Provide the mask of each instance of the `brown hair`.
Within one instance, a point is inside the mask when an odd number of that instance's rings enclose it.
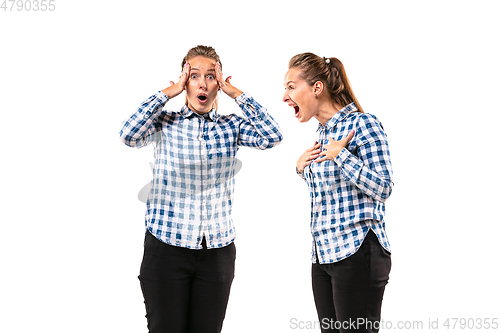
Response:
[[[312,53],[302,53],[291,58],[289,62],[289,68],[297,68],[301,69],[300,78],[306,81],[309,85],[313,86],[315,82],[322,81],[326,88],[331,99],[343,107],[353,102],[354,102],[359,112],[364,112],[354,94],[343,65],[339,59],[335,58],[326,58],[320,57]]]
[[[197,45],[199,46],[194,47],[189,50],[184,58],[183,57],[181,68],[183,68],[185,64],[188,60],[197,56],[201,56],[214,60],[215,62],[219,62],[221,64],[221,68],[222,70],[222,65],[220,59],[215,50],[215,49],[209,46]]]
[[[181,68],[183,68],[187,61],[193,58],[198,56],[202,56],[213,60],[216,62],[219,62],[222,71],[222,64],[218,55],[213,47],[201,45],[198,45],[198,46],[191,48],[183,59],[182,61]],[[213,106],[216,110],[218,107],[218,103],[217,98],[214,102]],[[188,105],[187,94],[185,104]]]

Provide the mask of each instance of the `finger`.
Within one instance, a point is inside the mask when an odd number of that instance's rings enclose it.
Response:
[[[309,148],[305,151],[309,151],[311,152],[315,150],[316,150],[320,151],[319,150],[318,148],[322,145],[318,143],[319,144],[316,144],[312,147]]]
[[[230,79],[232,79],[232,76],[228,76],[225,81],[226,82],[229,84],[230,84]]]
[[[182,74],[180,79],[181,81],[181,85],[182,83],[183,87],[188,80],[190,71],[190,65],[187,61],[186,64],[184,66]]]
[[[309,157],[305,160],[309,160],[307,161],[312,160],[313,160],[319,156],[319,154],[315,154],[313,155],[307,156]]]
[[[312,147],[308,149],[307,148],[306,153],[310,153],[308,155],[304,156],[305,161],[309,161],[309,164],[313,160],[319,157],[320,155],[321,150],[319,149],[312,150],[316,147]],[[316,145],[317,146],[320,144]]]
[[[345,140],[345,144],[346,143],[350,142],[354,135],[355,131],[354,129],[352,130],[351,130],[347,137],[343,140]]]
[[[175,84],[173,81],[170,81],[170,84],[171,86]]]
[[[316,161],[315,159],[315,163],[319,163],[324,161],[328,159],[327,158],[325,155],[325,157],[317,159]]]
[[[183,75],[188,75],[188,74],[190,71],[190,65],[187,61],[186,64],[184,66],[183,71]]]
[[[216,67],[216,77],[220,87],[221,83],[222,85],[223,77],[221,69],[221,66],[219,62],[217,62]]]

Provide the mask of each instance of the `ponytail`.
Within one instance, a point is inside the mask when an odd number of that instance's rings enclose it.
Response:
[[[355,96],[353,92],[342,62],[336,58],[323,58],[311,53],[303,53],[292,57],[289,63],[289,68],[297,68],[301,69],[301,74],[298,76],[312,86],[318,81],[323,82],[328,92],[331,99],[338,104],[343,107],[354,102],[358,111],[362,113],[364,112]]]

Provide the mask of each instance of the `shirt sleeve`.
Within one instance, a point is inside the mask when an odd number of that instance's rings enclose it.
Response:
[[[304,173],[306,171],[300,172],[299,171],[297,167],[296,168],[296,172],[298,176],[304,180],[306,180]]]
[[[155,140],[155,134],[161,131],[161,126],[157,124],[157,120],[164,106],[169,99],[165,94],[160,91],[154,95],[145,100],[131,117],[123,122],[120,132],[120,138],[127,146],[139,148],[146,146]]]
[[[247,93],[244,93],[235,99],[235,100],[241,109],[245,117],[245,119],[240,123],[238,143],[239,145],[246,146],[258,149],[266,149],[271,148],[279,144],[283,138],[283,136],[280,128],[276,121],[271,117],[266,109],[258,103]]]
[[[393,183],[393,174],[388,143],[385,133],[381,125],[375,117],[364,114],[360,118],[353,141],[356,147],[349,149],[344,148],[333,161],[341,168],[341,175],[345,180],[353,183],[367,195],[381,202],[385,202],[389,197],[392,191]],[[350,151],[356,151],[356,154],[351,153]]]

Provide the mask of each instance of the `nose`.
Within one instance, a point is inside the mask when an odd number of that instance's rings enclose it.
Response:
[[[283,94],[283,99],[282,99],[285,103],[289,101],[290,99],[288,95],[288,91],[285,91],[284,96]]]
[[[203,77],[201,77],[199,81],[199,86],[200,88],[205,89],[207,88],[206,79]]]

